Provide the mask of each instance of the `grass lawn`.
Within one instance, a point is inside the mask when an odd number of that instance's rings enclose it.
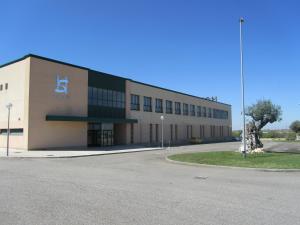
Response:
[[[231,166],[239,167],[258,168],[281,169],[300,169],[300,154],[286,153],[267,153],[252,155],[248,154],[246,159],[241,154],[237,152],[223,151],[225,152],[210,152],[192,153],[178,154],[167,157],[172,160],[186,162],[204,164],[214,165]]]

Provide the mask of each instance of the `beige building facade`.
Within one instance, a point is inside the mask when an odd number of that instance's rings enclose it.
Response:
[[[5,106],[11,102],[10,129],[10,146],[17,149],[32,150],[63,148],[80,148],[90,146],[106,146],[124,144],[160,145],[163,137],[165,143],[171,145],[188,143],[194,139],[200,139],[204,141],[222,141],[230,139],[232,127],[230,105],[142,83],[128,79],[92,70],[75,65],[30,54],[7,64],[0,66],[0,148],[5,148],[7,143],[8,110]]]

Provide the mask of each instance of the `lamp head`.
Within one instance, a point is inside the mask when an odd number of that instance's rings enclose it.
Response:
[[[8,109],[12,107],[12,103],[8,103],[6,106]]]

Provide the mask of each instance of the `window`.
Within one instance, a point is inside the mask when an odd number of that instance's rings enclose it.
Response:
[[[197,106],[197,117],[201,117],[201,106]]]
[[[207,116],[206,107],[202,107],[203,109],[203,115],[202,113],[203,117],[206,117]]]
[[[14,129],[9,129],[9,134],[12,135],[18,136],[19,135],[23,135],[23,128],[12,128]],[[7,135],[7,129],[0,129],[0,135]]]
[[[176,123],[175,126],[175,140],[178,140],[178,127]]]
[[[173,106],[172,101],[166,100],[166,113],[171,114],[173,113],[173,109],[172,106],[172,104]]]
[[[200,125],[200,138],[204,138],[205,136],[204,129],[204,125]]]
[[[223,126],[220,126],[220,136],[223,137],[224,137],[224,130]]]
[[[153,141],[153,128],[152,124],[150,124],[149,131],[149,136],[150,134],[149,140],[150,138],[150,143],[154,142]]]
[[[190,105],[190,114],[191,116],[195,116],[195,105]]]
[[[101,101],[103,106],[106,107],[108,107],[109,103],[108,105],[108,91],[105,89],[103,89],[102,92],[102,101]]]
[[[159,141],[159,124],[156,124],[155,127],[155,139],[158,144]]]
[[[163,100],[161,99],[156,99],[156,106],[155,111],[158,113],[163,113]]]
[[[189,113],[188,104],[183,103],[183,115],[188,115]]]
[[[131,94],[131,110],[135,110],[139,111],[140,109],[139,96],[137,95]]]
[[[100,88],[92,87],[88,87],[88,104],[90,105],[106,107],[121,108],[125,108],[125,94],[126,93],[113,90],[109,90]]]
[[[189,125],[187,125],[186,128],[187,133],[186,136],[187,134],[187,138],[188,140],[190,136],[189,129]]]
[[[208,108],[208,117],[211,118],[212,116],[212,109],[210,108]]]
[[[215,127],[216,126],[212,125],[210,126],[211,136],[211,137],[215,137]]]
[[[8,83],[5,84],[5,88],[7,91],[8,87]]]
[[[152,99],[153,98],[149,97],[144,96],[144,111],[148,112],[152,112]]]
[[[3,85],[1,83],[0,87],[0,91],[4,90],[3,89]]]
[[[228,119],[228,111],[216,109],[213,109],[213,118],[220,119]]]
[[[170,130],[171,138],[170,138],[172,142],[173,140],[173,124],[170,125]]]
[[[180,115],[181,113],[181,103],[179,102],[175,102],[175,114]]]
[[[130,125],[130,143],[133,144],[134,142],[134,125],[132,122]]]

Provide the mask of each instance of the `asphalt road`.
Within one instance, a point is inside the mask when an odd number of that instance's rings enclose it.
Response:
[[[71,225],[75,224],[86,225],[92,224],[119,225],[198,225],[202,224],[211,225],[245,225],[300,224],[300,172],[266,172],[254,170],[207,167],[198,167],[174,164],[164,161],[167,150],[124,154],[65,159],[0,159],[0,224],[7,225],[57,225]],[[238,147],[238,143],[223,143],[188,147],[170,150],[168,152],[219,150],[229,150]]]

